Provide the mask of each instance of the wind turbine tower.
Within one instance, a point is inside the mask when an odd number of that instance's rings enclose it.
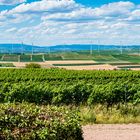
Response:
[[[120,48],[121,56],[123,54],[123,50],[122,41],[120,43]]]
[[[90,49],[90,53],[92,56],[93,52],[93,43],[91,41]]]
[[[32,42],[32,56],[34,54],[34,50],[33,46],[34,44]]]
[[[100,41],[98,39],[98,53],[100,56]]]
[[[23,42],[21,42],[21,54],[23,54]]]

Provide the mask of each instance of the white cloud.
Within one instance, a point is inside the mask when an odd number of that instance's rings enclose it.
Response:
[[[7,29],[6,32],[15,32],[17,30],[14,26],[13,28]]]
[[[99,8],[97,8],[95,9],[98,16],[120,16],[124,14],[127,15],[125,14],[129,14],[129,12],[135,8],[135,5],[131,2],[127,2],[119,1],[121,2],[116,2],[104,5]]]
[[[18,6],[11,11],[11,12],[16,13],[34,13],[38,14],[37,13],[41,14],[43,12],[53,13],[56,12],[67,12],[79,7],[80,5],[74,2],[76,1],[73,0],[43,0],[41,1],[33,2],[29,4],[29,3],[24,4],[26,3],[24,3]]]
[[[19,4],[27,1],[25,0],[0,0],[0,5],[14,5]]]
[[[71,43],[88,43],[92,40],[96,41],[98,38],[102,42],[106,44],[115,44],[123,39],[127,43],[140,43],[138,38],[140,37],[140,33],[139,32],[140,28],[139,23],[140,25],[140,6],[128,1],[129,2],[116,2],[107,4],[97,8],[87,7],[77,3],[73,0],[43,0],[41,1],[21,4],[10,10],[7,10],[0,12],[0,24],[2,24],[2,28],[0,29],[5,37],[10,36],[14,37],[18,40],[23,40],[27,42],[31,42],[36,41],[37,44],[42,45],[52,44]],[[134,37],[137,40],[133,40]]]

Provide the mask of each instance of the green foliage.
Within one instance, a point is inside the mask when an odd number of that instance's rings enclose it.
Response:
[[[124,104],[120,104],[114,105],[108,108],[105,106],[101,104],[93,105],[89,107],[87,106],[80,106],[80,114],[82,121],[83,124],[91,124],[96,123],[105,124],[103,123],[107,124],[122,123],[120,124],[127,123],[140,123],[140,104],[136,105],[130,104],[132,103],[130,103]]]
[[[24,55],[20,55],[20,62],[30,62],[31,60],[31,55],[26,55],[22,54]]]
[[[62,56],[61,56],[58,54],[47,54],[45,55],[44,56],[45,60],[48,60],[46,61],[51,60],[53,61],[54,60],[63,60]]]
[[[80,121],[77,110],[66,107],[45,106],[36,106],[38,105],[24,103],[20,104],[16,104],[12,103],[14,104],[0,104],[0,139],[3,140],[9,140],[14,139],[14,140],[18,139],[25,140],[31,139],[44,140],[83,140],[82,135],[82,131],[81,127],[79,123]]]
[[[138,104],[140,101],[140,72],[138,71],[78,71],[54,69],[47,69],[49,70],[43,69],[0,69],[0,102],[14,102],[12,101],[20,102],[25,101],[33,103],[42,104],[82,104],[86,104],[91,105],[100,103],[101,104],[107,105],[107,107],[114,105],[114,104],[123,103],[123,104],[128,103]]]
[[[13,63],[0,63],[0,67],[15,67]]]
[[[36,63],[28,63],[30,64],[26,64],[26,68],[41,68],[41,65]]]
[[[5,56],[4,54],[2,61],[17,62],[18,62],[18,55],[14,54],[8,55],[7,53]]]
[[[53,66],[87,66],[100,65],[105,63],[76,63],[78,64],[72,63],[74,64],[53,64]]]
[[[43,62],[42,55],[32,55],[32,61],[35,62]]]

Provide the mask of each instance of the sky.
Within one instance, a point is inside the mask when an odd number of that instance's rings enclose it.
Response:
[[[140,1],[136,0],[81,0],[0,0],[0,43],[19,43],[32,44],[43,46],[57,45],[64,44],[95,44],[99,43],[104,45],[111,44],[115,45],[117,44],[130,45],[134,44],[136,45],[140,45]]]

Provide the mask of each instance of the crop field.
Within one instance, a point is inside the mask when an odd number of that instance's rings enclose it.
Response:
[[[0,69],[0,121],[1,119],[0,128],[0,140],[11,139],[20,139],[21,137],[25,139],[38,139],[42,140],[47,139],[58,139],[56,138],[71,140],[83,140],[82,131],[81,125],[96,123],[140,123],[140,109],[139,111],[140,103],[140,71],[87,71],[89,70],[82,71],[59,69],[55,68],[49,69],[29,69]]]
[[[139,94],[140,72],[138,71],[80,71],[69,70],[53,69],[36,69],[38,70],[32,69],[0,69],[1,93],[1,101],[19,101],[25,100],[23,101],[42,103],[46,104],[51,103],[58,104],[56,103],[69,104],[75,104],[86,103],[91,105],[93,104],[100,103],[104,104],[109,105],[126,102],[139,102]],[[8,93],[10,94],[5,94]]]
[[[32,61],[35,62],[43,62],[43,55],[32,55]]]
[[[3,55],[1,59],[3,61],[16,62],[20,61],[19,60],[19,56],[17,55],[12,54],[14,55],[9,55],[5,54],[7,55]]]
[[[31,62],[31,55],[21,55],[20,58],[20,62]]]
[[[58,60],[63,60],[62,56],[59,54],[46,54],[44,57],[46,61],[52,61],[55,60],[53,61]]]
[[[92,56],[90,55],[88,54],[90,53],[84,52],[85,53],[75,52],[71,52],[67,53],[63,53],[61,54],[64,60],[92,60]]]
[[[140,58],[139,54],[137,54],[130,52],[125,52],[122,54],[121,54],[117,51],[102,50],[101,52],[93,51],[92,50],[92,54],[88,51],[84,51],[66,52],[53,52],[49,54],[23,54],[25,55],[21,54],[1,54],[0,56],[0,60],[2,61],[6,61],[23,62],[28,62],[32,61],[37,62],[47,61],[68,60],[93,60],[97,62],[98,63],[132,63],[140,63]]]
[[[126,51],[122,53],[121,55],[119,51],[105,50],[103,50],[99,52],[94,50],[92,53],[88,51],[84,51],[66,52],[54,52],[47,54],[1,54],[0,57],[0,61],[6,63],[13,62],[15,66],[16,65],[17,68],[25,67],[26,63],[35,62],[41,64],[42,67],[47,68],[54,67],[67,69],[78,70],[112,70],[121,69],[140,70],[140,56],[137,52],[137,54],[132,51],[130,52]]]

